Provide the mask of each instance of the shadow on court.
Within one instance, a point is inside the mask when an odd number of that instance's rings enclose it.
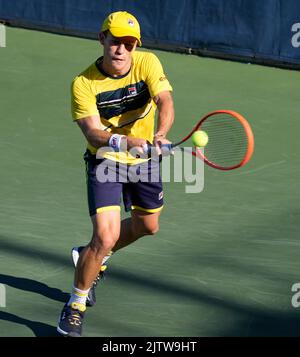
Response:
[[[22,278],[1,274],[0,275],[0,283],[4,284],[8,286],[26,291],[33,292],[44,296],[50,299],[55,300],[60,302],[64,302],[68,301],[70,294],[63,292],[59,289],[50,287],[43,283],[30,279],[26,278]]]
[[[69,294],[63,292],[59,289],[50,287],[45,284],[31,279],[25,278],[20,278],[8,275],[0,274],[0,283],[22,290],[36,293],[44,296],[50,299],[55,300],[61,302],[65,302],[69,299]],[[0,320],[4,320],[18,324],[24,325],[31,329],[36,337],[43,337],[60,336],[57,332],[55,327],[41,322],[25,319],[14,314],[3,311],[0,311]]]
[[[217,328],[219,336],[300,336],[300,315],[292,308],[288,311],[280,312],[271,307],[263,306],[261,308],[251,305],[246,296],[240,302],[224,297],[221,293],[205,288],[200,289],[200,286],[193,288],[185,286],[184,282],[178,284],[143,276],[137,272],[132,273],[119,270],[113,266],[111,266],[109,278],[131,288],[136,290],[141,288],[162,295],[180,300],[185,304],[190,301],[199,305],[199,317],[194,320],[193,326],[190,326],[193,331],[203,331],[203,322],[201,318],[201,312],[205,306],[218,310],[228,311],[233,317],[232,322],[222,325]],[[0,274],[0,283],[6,284],[21,289],[38,293],[55,300],[60,301],[65,301],[69,295],[56,288],[50,288],[46,284],[40,283],[30,279],[12,277],[7,275]],[[1,243],[2,250],[10,252],[15,255],[30,258],[35,254],[47,261],[56,263],[59,261],[61,265],[71,267],[69,260],[62,255],[44,251],[35,247],[34,252],[27,246],[14,243],[9,239]],[[48,325],[34,321],[26,320],[13,315],[1,312],[0,318],[9,319],[14,322],[25,324],[35,332],[37,336],[48,335],[52,335],[54,328]],[[234,264],[239,264],[239,269],[244,270],[247,275],[247,268],[236,262],[230,266],[222,264],[222,269],[238,269]],[[211,258],[209,262],[204,257],[202,264],[215,264],[219,263]],[[272,277],[270,272],[267,268],[266,272],[267,278],[273,280],[277,278],[274,273]],[[257,273],[264,277],[264,268],[259,266]],[[251,269],[252,275],[255,269],[252,265]],[[200,311],[200,305],[203,307]],[[201,260],[201,256],[197,258]]]
[[[300,337],[300,317],[298,312],[295,312],[295,314],[289,313],[282,314],[276,313],[268,313],[264,314],[264,313],[251,312],[248,316],[248,319],[244,318],[240,323],[236,323],[233,328],[224,332],[224,336],[241,337],[239,336],[248,337]],[[246,333],[241,333],[241,331],[249,331]]]
[[[58,336],[58,334],[55,327],[49,325],[41,322],[25,319],[20,317],[13,314],[2,311],[0,311],[0,320],[4,320],[18,324],[24,325],[31,329],[36,337],[45,337]]]
[[[73,269],[70,259],[67,259],[65,255],[61,255],[56,252],[46,251],[29,244],[25,245],[24,243],[20,243],[12,242],[12,237],[0,235],[1,249],[2,253],[4,251],[14,256],[18,256],[23,259],[26,257],[32,259],[38,258],[44,261],[44,260],[49,261],[58,265],[68,267]]]
[[[268,308],[263,309],[258,309],[254,307],[224,298],[221,296],[217,297],[210,295],[214,293],[208,291],[204,291],[193,289],[187,289],[183,286],[171,284],[152,279],[146,279],[136,274],[126,273],[112,269],[112,278],[120,281],[124,284],[130,285],[135,288],[142,285],[144,289],[154,290],[158,290],[164,294],[176,296],[180,299],[185,302],[190,299],[217,309],[224,309],[234,314],[239,322],[233,324],[230,329],[226,328],[221,336],[254,336],[300,336],[300,314],[294,309],[294,313],[290,312],[286,312],[282,313]],[[203,324],[199,313],[199,324],[194,324],[194,330],[197,331],[203,330]]]

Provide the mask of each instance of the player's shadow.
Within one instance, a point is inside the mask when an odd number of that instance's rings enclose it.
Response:
[[[61,302],[67,302],[69,298],[69,294],[64,292],[59,289],[50,287],[45,284],[32,279],[16,277],[8,275],[0,274],[0,283],[9,286],[19,289],[32,292],[37,293],[53,300]]]
[[[48,337],[59,336],[56,330],[56,328],[50,325],[41,322],[25,319],[13,314],[4,311],[0,311],[0,320],[4,320],[27,326],[27,327],[31,329],[36,337]]]

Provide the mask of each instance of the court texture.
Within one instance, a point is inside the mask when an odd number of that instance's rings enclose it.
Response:
[[[106,278],[97,288],[98,304],[87,311],[83,336],[300,336],[300,308],[292,306],[292,286],[300,281],[299,198],[299,92],[300,72],[160,51],[154,51],[160,59],[174,90],[176,121],[169,137],[175,141],[182,138],[202,115],[217,109],[232,109],[244,115],[252,125],[256,142],[253,158],[245,167],[231,172],[221,172],[206,166],[203,192],[188,195],[185,191],[186,183],[172,182],[165,184],[165,208],[162,214],[159,234],[153,237],[146,237],[112,256]],[[73,270],[70,258],[70,247],[87,243],[92,235],[87,208],[84,165],[82,158],[86,142],[70,115],[70,84],[73,77],[84,69],[103,52],[97,41],[7,27],[6,48],[0,48],[0,150],[1,164],[0,187],[0,285],[2,293],[0,311],[0,336],[55,336],[58,316],[72,286]]]

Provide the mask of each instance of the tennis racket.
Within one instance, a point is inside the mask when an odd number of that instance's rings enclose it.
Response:
[[[194,132],[198,130],[202,130],[206,132],[208,136],[208,142],[205,148],[195,147],[191,154],[201,159],[208,165],[216,169],[223,170],[232,170],[243,166],[250,160],[254,150],[254,136],[250,125],[246,119],[240,114],[232,110],[217,110],[207,114],[201,118],[191,132],[182,139],[175,143],[162,145],[162,147],[171,150],[177,147],[182,150],[185,149],[179,146],[190,139]]]

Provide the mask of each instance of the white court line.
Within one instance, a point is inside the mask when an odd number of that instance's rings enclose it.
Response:
[[[0,23],[0,48],[5,48],[6,46],[6,29],[5,25]]]

